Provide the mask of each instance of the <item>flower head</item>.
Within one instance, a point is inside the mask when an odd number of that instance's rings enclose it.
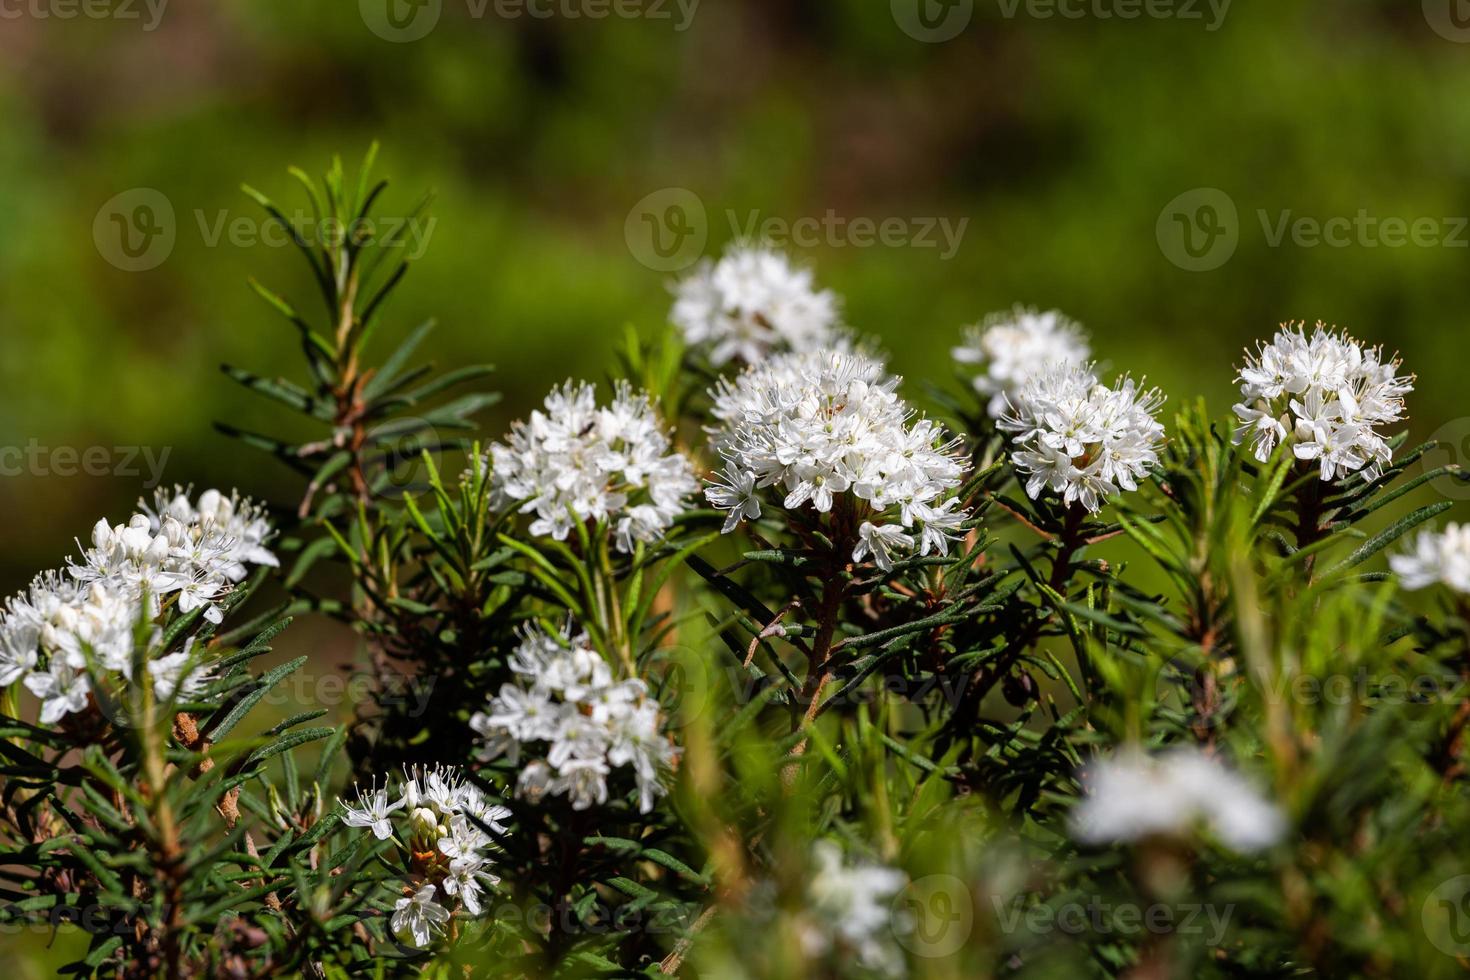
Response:
[[[54,698],[61,672],[58,664],[66,664],[68,684],[88,687],[88,666],[126,678],[131,673],[135,628],[142,609],[138,603],[124,599],[117,588],[98,583],[88,586],[58,572],[46,572],[36,578],[27,591],[10,599],[0,614],[0,688],[25,679],[29,690],[50,702],[50,714],[78,712],[87,706],[86,697]],[[33,684],[29,678],[36,669],[42,673]]]
[[[491,834],[507,834],[508,808],[492,804],[458,767],[442,766],[405,768],[397,794],[390,790],[391,777],[379,785],[376,779],[366,791],[359,787],[357,805],[343,803],[343,825],[370,830],[377,840],[396,839],[402,846],[403,871],[414,889],[396,902],[390,925],[401,941],[421,948],[428,947],[458,904],[472,916],[482,913],[481,896],[485,888],[500,881],[491,871],[495,842]]]
[[[484,740],[484,750],[491,758],[505,755],[518,764],[523,752],[534,757],[521,770],[517,794],[533,801],[545,795],[567,795],[575,809],[585,809],[608,800],[607,780],[615,768],[630,768],[638,791],[640,812],[650,813],[657,797],[663,794],[662,775],[671,768],[678,753],[663,729],[663,718],[641,679],[617,680],[584,634],[550,634],[530,628],[508,662],[519,683],[504,685],[483,710],[472,717],[470,725]]]
[[[0,611],[0,688],[21,681],[43,701],[42,718],[49,725],[69,713],[87,710],[92,683],[100,680],[107,687],[128,682],[151,682],[159,699],[190,698],[202,693],[212,676],[188,637],[182,649],[166,650],[158,642],[157,618],[171,597],[182,614],[197,610],[211,623],[223,621],[221,601],[246,574],[249,564],[275,566],[278,560],[265,546],[273,532],[262,511],[246,499],[209,490],[195,504],[184,489],[158,493],[153,505],[139,501],[140,511],[119,525],[101,519],[93,527],[90,546],[62,572],[47,572],[37,577],[27,591],[10,599]],[[146,678],[133,678],[135,647],[142,637],[146,643]]]
[[[1088,768],[1084,777],[1089,792],[1071,816],[1073,837],[1084,843],[1131,842],[1151,837],[1185,837],[1201,824],[1228,848],[1243,852],[1259,850],[1275,843],[1284,834],[1285,822],[1279,809],[1261,797],[1250,783],[1216,759],[1192,748],[1181,748],[1151,757],[1130,749]]]
[[[981,367],[972,380],[975,390],[988,398],[987,411],[992,418],[1000,418],[1026,382],[1055,367],[1081,366],[1089,360],[1090,351],[1086,336],[1080,326],[1057,311],[1040,312],[1017,305],[1012,311],[991,314],[981,324],[968,328],[963,344],[952,349],[952,354],[957,363]]]
[[[1123,377],[1112,388],[1100,383],[1090,367],[1074,366],[1053,368],[1025,383],[1006,414],[997,423],[1002,430],[1013,434],[1012,462],[1026,478],[1026,493],[1034,499],[1046,488],[1059,493],[1067,506],[1078,503],[1093,513],[1101,509],[1104,499],[1120,490],[1133,490],[1157,460],[1165,429],[1154,417],[1164,400],[1156,389],[1141,390],[1131,378]]]
[[[843,345],[846,335],[840,324],[839,302],[833,292],[814,289],[812,272],[792,265],[785,255],[771,249],[757,246],[736,246],[716,262],[705,261],[674,287],[675,300],[670,317],[690,346],[707,350],[711,363],[718,367],[734,360],[753,365],[780,351],[809,351]]]
[[[806,901],[810,914],[801,932],[801,941],[807,956],[825,956],[835,949],[850,953],[862,968],[890,976],[902,976],[904,966],[903,957],[893,941],[894,922],[890,902],[908,883],[908,877],[901,871],[881,865],[846,861],[841,846],[829,839],[813,844],[812,855],[815,868],[807,887]]]
[[[1390,569],[1399,577],[1404,588],[1411,590],[1421,589],[1435,584],[1443,584],[1460,593],[1470,594],[1470,526],[1450,522],[1441,533],[1423,529],[1416,535],[1411,551],[1389,557]]]
[[[205,619],[218,624],[224,616],[217,602],[248,574],[248,565],[278,566],[278,559],[265,546],[273,531],[261,508],[237,494],[227,496],[216,490],[206,490],[195,505],[185,488],[158,491],[152,504],[139,500],[139,510],[125,524],[113,525],[102,519],[93,527],[91,548],[85,549],[80,562],[71,563],[70,572],[78,581],[105,584],[133,600],[146,595],[156,605],[157,598],[177,591],[182,612],[203,608]]]
[[[636,393],[625,383],[618,384],[612,404],[599,408],[592,384],[569,381],[546,396],[543,410],[533,411],[528,420],[514,423],[507,441],[490,447],[492,488],[499,503],[519,502],[521,511],[536,514],[529,531],[564,541],[575,522],[607,521],[616,533],[617,548],[630,553],[635,543],[659,541],[699,487],[691,463],[673,447],[646,393]]]
[[[722,425],[710,431],[712,445],[725,462],[721,476],[705,490],[711,505],[729,512],[725,531],[762,513],[757,491],[774,486],[778,503],[787,510],[806,508],[825,514],[839,507],[853,518],[858,535],[853,561],[872,555],[881,568],[890,568],[894,553],[945,551],[968,514],[955,508],[952,495],[962,482],[963,464],[938,424],[918,416],[895,392],[900,380],[886,374],[881,363],[860,353],[823,351],[778,355],[731,380],[723,378],[714,390],[713,415]]]
[[[1397,374],[1402,362],[1395,358],[1384,361],[1381,347],[1369,347],[1319,322],[1309,337],[1303,324],[1287,324],[1252,356],[1249,352],[1238,379],[1243,400],[1234,407],[1240,423],[1233,437],[1237,444],[1248,441],[1254,457],[1265,463],[1279,442],[1290,442],[1297,459],[1318,461],[1324,482],[1361,470],[1369,480],[1378,477],[1391,452],[1380,428],[1404,419],[1404,397],[1413,387],[1413,377]]]

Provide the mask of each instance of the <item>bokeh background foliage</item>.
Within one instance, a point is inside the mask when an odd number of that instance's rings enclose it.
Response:
[[[218,374],[219,363],[297,365],[294,334],[245,287],[252,274],[306,305],[310,286],[290,248],[209,240],[219,220],[264,224],[240,182],[304,207],[286,165],[321,171],[331,155],[384,141],[379,170],[396,179],[380,211],[403,215],[427,187],[437,192],[428,251],[398,291],[382,339],[431,315],[441,322],[429,345],[442,365],[495,361],[504,401],[482,419],[492,435],[565,376],[600,376],[627,323],[652,334],[667,316],[666,275],[642,265],[624,237],[630,207],[662,187],[688,187],[708,209],[711,254],[732,236],[726,216],[969,219],[958,249],[825,246],[797,250],[845,300],[849,322],[883,341],[895,369],[915,380],[951,383],[947,352],[962,324],[1017,301],[1060,307],[1089,326],[1099,355],[1164,387],[1176,408],[1202,394],[1219,415],[1228,407],[1239,349],[1287,318],[1324,319],[1397,349],[1421,380],[1410,401],[1412,444],[1439,432],[1467,436],[1461,375],[1470,248],[1460,247],[1271,247],[1258,216],[1435,218],[1445,235],[1470,208],[1470,48],[1433,31],[1419,3],[1390,0],[1235,0],[1217,31],[1196,20],[1005,17],[997,0],[977,0],[970,26],[946,44],[915,42],[879,0],[703,0],[685,31],[672,20],[504,18],[447,0],[437,29],[414,43],[391,44],[368,29],[356,4],[172,0],[150,32],[142,19],[55,17],[55,3],[5,8],[0,47],[0,447],[167,447],[166,481],[240,487],[278,503],[295,499],[292,476],[213,431],[212,420],[278,432],[283,417]],[[13,523],[0,559],[0,587],[12,593],[100,514],[125,515],[142,479],[27,472],[0,478],[0,506]],[[1193,273],[1175,266],[1157,244],[1155,225],[1167,202],[1196,187],[1222,188],[1240,210],[1240,247],[1221,268]],[[103,202],[136,187],[160,191],[176,212],[176,243],[161,266],[136,273],[116,268],[96,247],[92,227]],[[351,635],[305,623],[284,636],[278,653],[350,657]]]
[[[1470,213],[1470,50],[1431,31],[1417,2],[1236,2],[1213,33],[1201,21],[1002,18],[995,0],[977,3],[971,26],[947,44],[919,44],[897,28],[887,4],[861,0],[705,0],[682,33],[674,20],[553,20],[472,18],[461,0],[447,0],[437,29],[416,43],[390,44],[367,29],[355,5],[174,1],[150,33],[141,21],[25,17],[0,21],[0,330],[0,444],[172,446],[166,479],[270,487],[287,478],[215,436],[210,419],[257,423],[268,409],[217,376],[219,362],[264,364],[289,354],[295,339],[245,287],[246,274],[309,289],[289,248],[206,242],[221,213],[260,224],[241,181],[294,202],[287,163],[319,171],[331,156],[384,140],[382,171],[396,178],[383,213],[405,212],[425,187],[438,192],[430,248],[397,295],[395,317],[441,319],[434,345],[443,362],[498,362],[505,416],[485,419],[491,433],[557,379],[600,369],[626,322],[651,330],[666,316],[665,276],[638,263],[623,238],[628,209],[651,191],[678,185],[698,193],[711,215],[711,251],[730,236],[724,215],[970,218],[957,255],[942,262],[936,249],[825,247],[802,252],[846,299],[850,321],[887,342],[899,372],[945,378],[944,355],[961,324],[1016,301],[1060,306],[1089,325],[1104,358],[1152,378],[1178,399],[1201,393],[1223,409],[1238,348],[1284,318],[1324,318],[1399,348],[1422,380],[1411,405],[1418,437],[1459,415],[1456,371],[1423,369],[1460,360],[1470,248],[1269,247],[1254,212],[1439,218]],[[1224,189],[1241,209],[1241,246],[1220,270],[1191,274],[1170,263],[1154,239],[1158,212],[1177,194],[1200,185]],[[91,236],[98,207],[135,186],[159,189],[175,207],[179,235],[168,259],[151,271],[125,272],[104,261]],[[131,501],[138,480],[22,476],[0,480],[0,505],[35,526],[69,529]],[[15,587],[55,550],[49,536],[21,535],[0,555],[0,580]]]

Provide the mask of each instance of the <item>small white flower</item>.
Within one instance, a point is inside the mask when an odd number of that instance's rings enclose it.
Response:
[[[711,431],[711,445],[725,460],[721,478],[706,488],[706,498],[713,506],[728,511],[725,532],[762,513],[757,491],[772,487],[774,500],[785,510],[808,508],[822,515],[840,507],[864,525],[854,561],[871,553],[880,567],[889,568],[895,548],[925,554],[944,550],[967,515],[949,500],[962,481],[963,465],[952,442],[933,421],[917,417],[895,392],[900,379],[887,375],[881,363],[863,354],[821,351],[778,355],[732,379],[722,379],[714,389],[712,415],[722,424]],[[925,526],[930,516],[939,516],[933,527]]]
[[[47,669],[33,672],[25,677],[24,682],[28,690],[42,701],[40,720],[42,724],[54,724],[67,714],[83,711],[87,707],[90,685],[86,672],[75,668],[63,656],[52,659]]]
[[[0,688],[6,688],[22,679],[36,666],[38,658],[39,629],[35,624],[18,621],[0,620]]]
[[[555,775],[550,766],[544,760],[536,760],[527,764],[518,774],[516,796],[535,804],[550,792]]]
[[[632,766],[639,793],[641,813],[651,812],[656,798],[666,792],[660,777],[672,767],[677,754],[673,743],[660,731],[661,719],[657,706],[649,700],[638,704],[628,704],[625,711],[620,704],[617,710],[603,710],[611,725],[611,743],[606,757],[613,766]]]
[[[620,382],[610,406],[598,408],[592,384],[570,381],[548,394],[542,410],[533,411],[528,420],[515,422],[506,441],[490,446],[491,486],[498,506],[516,502],[523,513],[534,513],[530,533],[564,540],[576,522],[607,521],[614,530],[618,549],[630,553],[638,542],[654,543],[663,537],[699,486],[691,462],[674,448],[647,395]]]
[[[391,814],[405,806],[404,798],[390,803],[387,787],[377,787],[375,784],[366,796],[359,787],[358,794],[358,806],[354,807],[344,803],[345,814],[342,822],[349,827],[369,827],[377,839],[386,840],[392,836]]]
[[[1185,837],[1201,824],[1228,848],[1242,852],[1261,850],[1277,842],[1285,832],[1285,820],[1279,809],[1261,797],[1250,783],[1216,759],[1192,748],[1178,748],[1157,756],[1148,756],[1130,749],[1088,767],[1084,779],[1089,792],[1072,814],[1072,834],[1078,841],[1089,844],[1132,842],[1151,837]]]
[[[1024,384],[1009,410],[997,423],[999,428],[1013,435],[1012,462],[1026,479],[1025,492],[1035,500],[1045,489],[1059,494],[1068,507],[1078,502],[1091,513],[1100,510],[1105,499],[1121,490],[1134,490],[1157,460],[1165,429],[1154,419],[1164,399],[1156,389],[1142,390],[1126,375],[1111,388],[1100,383],[1089,366],[1073,366],[1050,369]]]
[[[975,390],[988,398],[987,411],[992,418],[1000,418],[1026,382],[1052,368],[1080,366],[1088,361],[1090,352],[1086,337],[1080,326],[1055,310],[1043,312],[1018,306],[1010,312],[990,314],[982,323],[967,330],[964,343],[952,349],[953,358],[960,364],[980,366],[983,370],[972,379]]]
[[[1233,434],[1236,444],[1248,441],[1254,458],[1266,463],[1277,445],[1290,440],[1295,457],[1318,462],[1321,480],[1328,481],[1361,470],[1368,479],[1375,479],[1391,457],[1387,441],[1380,428],[1404,419],[1404,396],[1413,389],[1413,377],[1397,375],[1401,362],[1395,358],[1384,361],[1381,347],[1369,347],[1319,322],[1309,337],[1303,324],[1285,324],[1272,340],[1247,357],[1238,379],[1243,400],[1234,409],[1241,424]]]
[[[447,834],[438,840],[437,845],[440,852],[451,859],[468,861],[477,859],[480,852],[490,845],[492,840],[467,815],[457,814],[450,819]]]
[[[1421,589],[1434,584],[1443,584],[1457,592],[1470,595],[1470,526],[1451,522],[1440,532],[1425,530],[1419,531],[1409,552],[1389,557],[1390,568],[1400,579],[1404,588],[1411,590]]]
[[[546,760],[561,772],[570,760],[601,760],[607,753],[609,733],[606,726],[577,711],[563,713],[561,723],[553,736]]]
[[[499,697],[492,702],[492,712],[475,717],[482,719],[474,725],[481,730],[504,728],[515,738],[523,741],[550,738],[557,729],[561,713],[559,707],[553,702],[549,691],[534,687],[527,689],[511,684],[503,684]]]
[[[870,551],[880,568],[888,569],[892,567],[892,554],[896,549],[909,550],[914,547],[914,537],[903,530],[902,526],[892,524],[879,526],[865,521],[860,528],[859,543],[855,546],[852,556],[854,562],[861,561]]]
[[[451,863],[450,873],[444,879],[443,886],[446,894],[456,897],[463,903],[470,915],[479,915],[483,909],[480,898],[486,884],[493,886],[499,882],[499,877],[484,871],[480,860],[456,860]]]
[[[438,765],[433,767],[415,766],[405,772],[403,801],[410,810],[430,806],[438,815],[449,816],[458,812],[465,798],[463,776],[456,767]]]
[[[894,943],[892,900],[907,884],[908,878],[903,872],[876,864],[863,863],[847,864],[840,845],[823,839],[814,844],[812,853],[815,869],[807,888],[809,921],[801,933],[802,945],[808,956],[825,956],[835,948],[851,952],[861,967],[890,976],[901,976],[904,972],[903,956]]]
[[[391,919],[391,926],[396,936],[405,943],[410,943],[417,948],[427,948],[435,934],[441,931],[450,917],[449,911],[435,901],[436,887],[431,884],[423,884],[412,896],[399,899],[395,904],[395,910]]]
[[[187,580],[179,590],[179,610],[187,614],[197,608],[204,608],[204,617],[210,622],[217,624],[223,621],[223,611],[214,603],[226,589],[226,583],[200,578]]]
[[[751,364],[759,363],[774,352],[815,350],[843,345],[847,336],[841,325],[837,298],[831,291],[814,289],[812,271],[793,266],[783,254],[764,247],[736,246],[716,262],[705,261],[674,287],[675,300],[670,317],[690,347],[703,349],[716,368],[733,360]]]
[[[610,769],[602,759],[582,759],[572,758],[557,768],[557,776],[548,789],[552,794],[564,794],[569,798],[574,810],[584,810],[607,802],[608,796],[607,777]]]
[[[522,766],[517,783],[518,797],[534,802],[547,795],[567,795],[577,810],[608,801],[607,779],[614,769],[631,768],[638,791],[640,812],[650,813],[657,797],[665,793],[661,778],[672,766],[678,750],[661,730],[663,722],[657,703],[648,698],[646,685],[637,678],[618,680],[584,634],[549,634],[529,628],[508,662],[519,683],[505,684],[471,720],[471,728],[482,737],[482,752],[491,759],[504,755],[517,765],[523,753],[532,758]]]
[[[490,804],[475,787],[468,784],[464,787],[465,797],[461,805],[462,813],[492,833],[504,836],[510,832],[509,824],[505,823],[512,815],[512,811],[507,807]]]
[[[209,666],[198,662],[198,658],[194,650],[194,638],[191,637],[180,651],[151,660],[146,667],[153,680],[156,699],[166,703],[177,695],[181,700],[191,698],[201,693],[213,678]],[[185,674],[185,669],[191,662],[195,664]]]
[[[742,472],[727,464],[720,481],[712,481],[705,491],[706,498],[714,508],[728,512],[721,533],[728,533],[733,530],[744,520],[758,520],[761,515],[761,505],[757,493],[756,474],[748,472]]]

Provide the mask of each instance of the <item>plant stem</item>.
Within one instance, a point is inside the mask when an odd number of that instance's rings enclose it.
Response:
[[[160,892],[166,917],[161,943],[166,975],[172,980],[184,977],[183,952],[180,941],[183,924],[183,884],[180,870],[182,855],[175,818],[167,796],[169,769],[166,761],[165,728],[160,721],[152,685],[142,684],[143,704],[141,731],[143,770],[149,793],[148,798],[151,821],[157,833],[150,843],[161,884]]]
[[[1297,496],[1297,506],[1296,525],[1294,532],[1298,549],[1306,547],[1320,540],[1322,536],[1323,505],[1322,480],[1308,480]],[[1308,585],[1313,583],[1317,555],[1313,554],[1306,557],[1303,567]]]
[[[808,656],[808,669],[800,697],[805,709],[802,719],[793,725],[793,731],[806,729],[814,722],[821,704],[821,696],[832,676],[832,649],[842,605],[848,591],[848,583],[844,575],[846,564],[845,539],[839,538],[834,542],[833,551],[822,579],[821,595],[816,611],[816,630]],[[793,784],[796,773],[796,765],[790,765],[783,770],[783,782],[788,788]],[[804,737],[790,751],[794,759],[804,754],[808,740]]]
[[[1441,774],[1443,783],[1448,785],[1464,773],[1465,766],[1461,758],[1466,730],[1470,723],[1470,698],[1462,694],[1443,737],[1438,745],[1435,757],[1435,766]],[[1456,604],[1464,633],[1464,644],[1458,657],[1461,683],[1463,688],[1470,689],[1470,602],[1461,601]]]
[[[977,668],[971,676],[970,681],[952,718],[952,726],[957,727],[961,719],[973,719],[987,695],[1008,672],[1018,656],[1034,643],[1043,625],[1051,616],[1034,616],[1026,627],[1013,638],[999,657],[991,664]],[[1047,582],[1048,587],[1063,596],[1074,569],[1075,553],[1088,543],[1082,532],[1087,512],[1078,506],[1067,508],[1062,527],[1056,537],[1058,547]]]

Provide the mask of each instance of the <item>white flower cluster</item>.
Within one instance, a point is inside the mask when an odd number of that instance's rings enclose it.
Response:
[[[224,615],[216,603],[237,583],[247,577],[249,564],[277,567],[277,558],[264,546],[273,531],[262,510],[247,499],[210,490],[203,492],[196,505],[182,487],[171,491],[157,490],[152,507],[140,500],[140,510],[125,524],[111,526],[103,519],[93,527],[92,548],[85,550],[81,562],[72,564],[70,572],[78,581],[114,585],[131,599],[147,595],[156,599],[177,591],[179,609],[186,613],[202,607],[205,619],[218,624]]]
[[[1451,522],[1440,532],[1422,530],[1416,535],[1412,549],[1408,552],[1391,556],[1389,560],[1390,568],[1401,580],[1405,589],[1416,590],[1436,584],[1443,584],[1460,593],[1470,594],[1470,525],[1461,525]]]
[[[901,871],[880,865],[864,863],[847,864],[840,844],[823,839],[814,844],[812,854],[815,871],[807,885],[807,907],[810,913],[800,934],[804,953],[810,957],[823,957],[836,950],[851,954],[861,968],[893,977],[902,976],[905,971],[904,959],[894,940],[895,931],[908,924],[894,921],[891,905],[893,899],[908,883],[908,877]]]
[[[535,512],[530,532],[564,540],[576,522],[606,520],[615,526],[617,547],[625,553],[633,550],[634,542],[657,542],[681,513],[699,486],[690,461],[673,448],[646,393],[634,393],[625,382],[618,385],[611,405],[599,408],[594,387],[590,383],[569,381],[546,396],[543,410],[534,410],[528,420],[514,422],[508,441],[490,446],[492,488],[498,504],[520,501],[522,513]]]
[[[1249,782],[1215,758],[1193,748],[1177,748],[1153,757],[1131,749],[1089,767],[1083,775],[1089,793],[1072,813],[1072,836],[1086,844],[1130,842],[1152,837],[1184,838],[1201,824],[1224,845],[1239,852],[1256,851],[1275,844],[1285,832],[1285,819],[1278,808],[1261,797]]]
[[[1100,382],[1089,365],[1052,368],[1024,384],[1007,413],[997,423],[1002,430],[1013,434],[1012,462],[1026,478],[1026,493],[1035,500],[1044,488],[1059,493],[1067,506],[1078,503],[1092,513],[1101,509],[1105,498],[1123,489],[1132,491],[1157,461],[1165,430],[1154,417],[1165,400],[1157,389],[1141,389],[1131,378],[1123,377],[1111,388]]]
[[[156,616],[163,603],[176,594],[179,611],[202,609],[204,618],[217,623],[223,618],[218,603],[245,574],[247,564],[276,566],[277,560],[265,546],[272,530],[262,511],[249,501],[210,490],[193,503],[184,489],[159,492],[152,507],[146,504],[127,523],[113,526],[103,519],[93,528],[92,545],[67,571],[42,573],[26,592],[10,599],[0,617],[0,688],[20,681],[42,701],[40,719],[47,725],[87,708],[92,691],[88,668],[89,657],[97,670],[131,682],[139,618]],[[191,643],[167,656],[151,650],[147,667],[157,698],[190,697],[202,690],[209,678],[206,668],[196,665]]]
[[[505,683],[483,711],[472,716],[471,727],[485,738],[489,757],[507,756],[513,764],[519,764],[522,752],[536,756],[520,770],[516,794],[534,802],[544,795],[567,795],[578,811],[608,801],[607,779],[615,767],[631,766],[638,790],[641,813],[651,812],[656,798],[665,792],[659,777],[673,765],[677,750],[662,729],[661,711],[641,679],[615,680],[605,660],[590,646],[586,635],[552,634],[530,629],[508,663],[519,683]]]
[[[378,840],[394,839],[404,849],[412,886],[411,894],[397,900],[390,924],[400,941],[425,949],[452,916],[450,905],[457,900],[471,916],[482,913],[481,893],[486,886],[495,886],[500,879],[489,871],[494,841],[486,829],[503,836],[509,829],[502,821],[511,815],[507,808],[491,804],[476,786],[466,781],[457,767],[440,766],[405,770],[401,794],[392,799],[386,780],[382,788],[375,784],[365,793],[359,786],[357,806],[343,803],[345,826],[370,829]]]
[[[1404,396],[1413,389],[1413,377],[1396,374],[1402,363],[1398,359],[1383,360],[1381,347],[1368,348],[1347,335],[1318,323],[1309,338],[1302,324],[1285,324],[1272,340],[1248,357],[1238,376],[1243,400],[1234,407],[1240,424],[1234,435],[1236,444],[1249,440],[1255,458],[1265,463],[1279,442],[1290,440],[1297,459],[1318,461],[1324,482],[1361,470],[1372,480],[1390,458],[1389,448],[1378,428],[1404,419]]]
[[[808,505],[821,514],[837,506],[862,519],[852,559],[859,562],[870,553],[881,568],[890,569],[895,552],[946,553],[967,515],[952,492],[962,483],[963,465],[938,423],[916,415],[895,392],[900,379],[887,375],[881,363],[860,353],[822,351],[779,355],[731,380],[722,378],[713,391],[712,415],[723,424],[711,431],[712,445],[725,462],[720,478],[705,489],[711,505],[728,512],[724,532],[762,514],[758,491],[775,485],[782,493],[781,505],[790,511]]]
[[[975,390],[988,398],[987,411],[992,418],[1000,418],[1026,382],[1052,368],[1080,366],[1088,362],[1090,350],[1085,333],[1079,325],[1056,310],[1042,312],[1018,306],[1009,312],[991,314],[981,324],[967,328],[964,344],[951,349],[954,360],[963,365],[979,365],[983,370],[972,379]]]
[[[675,300],[670,317],[690,346],[706,349],[711,363],[718,367],[735,359],[752,365],[777,352],[818,350],[846,344],[846,331],[841,327],[838,299],[831,291],[814,289],[812,271],[793,266],[786,256],[767,247],[735,246],[717,262],[706,260],[674,287]]]

